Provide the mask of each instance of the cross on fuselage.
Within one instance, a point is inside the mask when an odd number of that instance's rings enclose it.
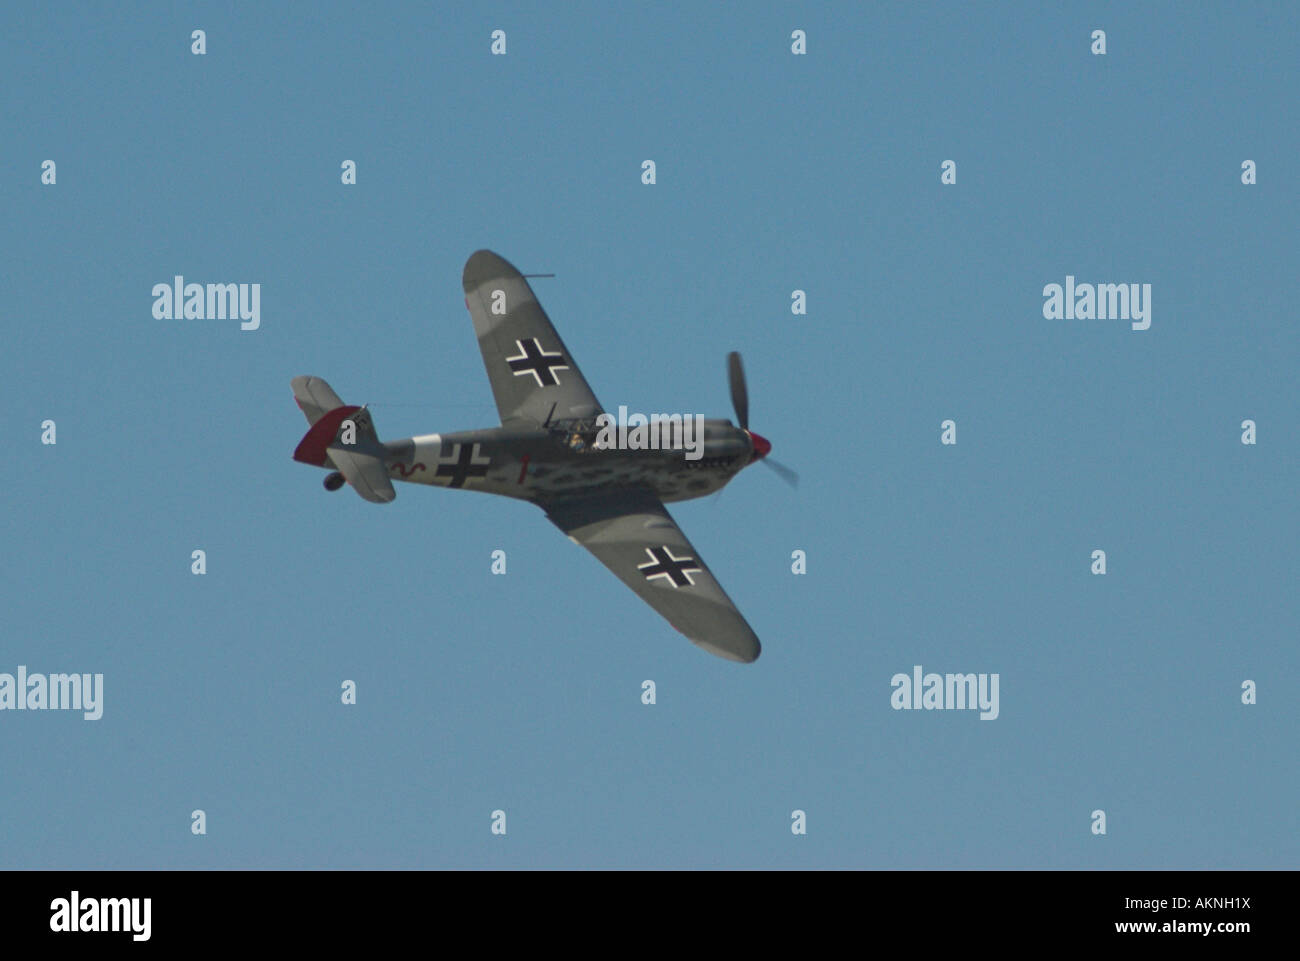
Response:
[[[470,477],[485,477],[490,464],[472,464],[475,449],[479,446],[475,444],[457,444],[458,452],[457,461],[449,463],[441,463],[436,467],[435,477],[452,477],[449,487],[456,488],[463,487],[466,479]]]
[[[547,352],[541,347],[537,338],[532,338],[526,343],[520,339],[516,341],[521,354],[505,359],[516,377],[531,374],[536,378],[539,387],[556,386],[560,382],[553,371],[569,368],[561,351]]]
[[[651,561],[637,566],[647,579],[662,577],[668,579],[675,589],[684,586],[693,586],[694,582],[687,572],[698,572],[702,570],[695,558],[688,556],[681,558],[674,557],[666,545],[660,548],[645,547]]]

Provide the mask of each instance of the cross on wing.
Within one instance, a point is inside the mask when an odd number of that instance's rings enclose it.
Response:
[[[592,554],[691,641],[711,653],[733,661],[753,662],[762,651],[758,638],[657,497],[650,493],[622,491],[610,494],[563,499],[542,505],[553,523]]]
[[[538,387],[558,386],[560,382],[556,376],[555,371],[568,369],[568,364],[563,362],[564,356],[561,351],[547,352],[540,344],[538,338],[532,338],[526,341],[516,340],[520,353],[505,360],[516,377],[531,375],[535,378]]]
[[[514,421],[539,426],[551,415],[558,419],[594,417],[603,410],[523,275],[513,265],[491,251],[479,250],[469,257],[462,276],[465,296],[502,424]]]
[[[692,556],[675,557],[667,544],[661,547],[646,547],[645,551],[650,559],[647,563],[639,564],[638,568],[647,579],[663,578],[675,588],[686,586],[694,586],[694,581],[690,576],[690,572],[698,572],[703,570]]]

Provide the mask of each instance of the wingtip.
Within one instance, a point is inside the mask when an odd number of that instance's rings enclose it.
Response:
[[[490,250],[481,249],[471,254],[465,265],[463,273],[463,288],[466,293],[470,293],[489,281],[519,277],[520,273],[514,266],[498,254]]]
[[[752,638],[752,645],[741,649],[725,648],[710,642],[691,638],[692,642],[707,652],[723,659],[738,663],[750,664],[756,661],[761,654],[762,647],[757,638]]]

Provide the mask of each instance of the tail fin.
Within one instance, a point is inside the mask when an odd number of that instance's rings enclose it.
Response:
[[[291,383],[295,399],[310,424],[314,425],[324,414],[343,406],[343,402],[324,380],[311,376],[294,377]]]
[[[397,495],[387,472],[385,450],[378,438],[368,409],[343,404],[325,382],[319,378],[299,377],[292,381],[296,399],[311,424],[294,453],[294,460],[318,466],[336,468],[364,500],[380,503],[391,502]],[[332,408],[323,409],[332,399],[335,403]]]

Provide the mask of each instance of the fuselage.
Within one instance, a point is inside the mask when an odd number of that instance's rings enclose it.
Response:
[[[679,445],[666,449],[631,449],[597,446],[593,432],[562,428],[501,427],[442,434],[430,434],[384,443],[385,463],[392,480],[478,491],[544,503],[555,497],[614,489],[642,489],[654,492],[664,503],[704,496],[721,489],[743,468],[765,453],[766,442],[724,420],[705,420],[702,441],[692,450]]]

